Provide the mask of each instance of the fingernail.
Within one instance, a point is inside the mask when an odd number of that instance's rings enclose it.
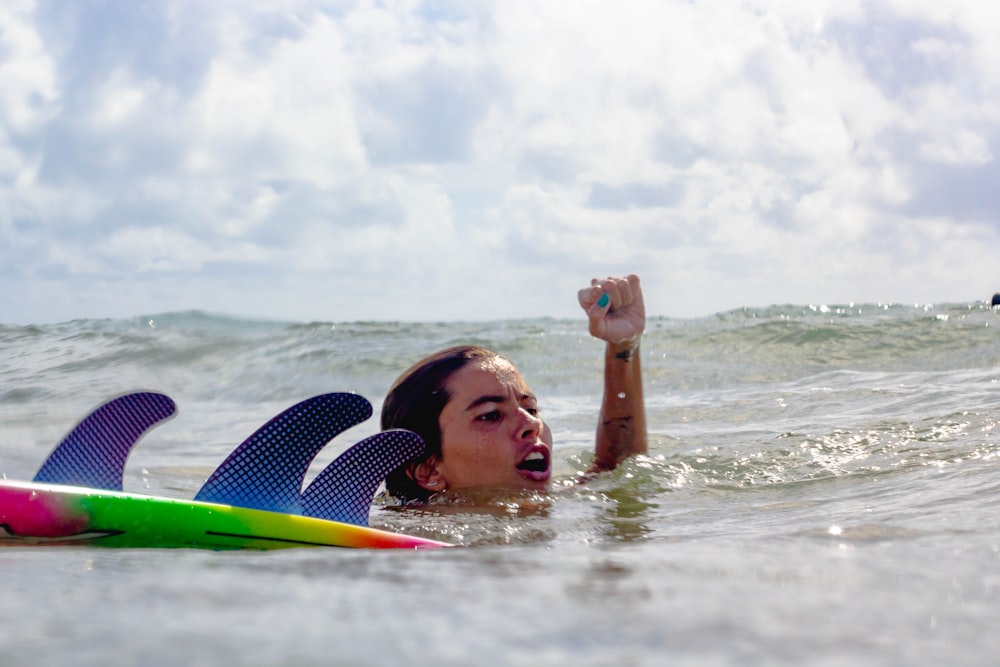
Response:
[[[600,298],[597,303],[598,306],[602,308],[607,306],[609,302],[609,295],[605,292]]]

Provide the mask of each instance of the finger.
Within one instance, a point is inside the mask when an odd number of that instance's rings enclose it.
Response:
[[[618,294],[613,278],[593,278],[591,281],[591,287],[582,289],[578,293],[578,298],[583,308],[588,309],[604,294],[608,294],[611,301],[611,307],[614,308],[617,301]]]
[[[634,274],[629,274],[626,278],[629,284],[632,295],[632,299],[644,312],[644,307],[643,296],[639,277]]]
[[[600,288],[601,287],[593,286],[579,290],[578,295],[578,300],[581,306],[585,310],[589,310],[594,303],[599,300],[603,292]]]
[[[633,274],[623,277],[609,276],[605,278],[591,278],[591,287],[579,291],[578,296],[581,306],[588,311],[603,294],[608,294],[610,310],[614,311],[628,306],[636,299],[637,295],[641,298],[641,293],[638,289],[638,277]]]
[[[599,286],[603,293],[607,294],[609,298],[609,310],[614,311],[619,309],[625,304],[624,296],[622,292],[622,287],[619,280],[612,277],[608,277],[599,281]]]
[[[631,285],[627,278],[615,278],[614,281],[620,295],[620,304],[617,308],[625,307],[631,304],[634,298]]]
[[[587,315],[592,321],[598,319],[603,319],[606,314],[612,307],[612,298],[606,291],[598,291],[599,296],[587,309]]]

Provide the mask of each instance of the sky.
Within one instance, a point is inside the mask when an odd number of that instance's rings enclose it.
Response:
[[[1000,4],[973,0],[545,1],[97,0],[4,0],[0,5],[0,324],[38,324],[82,318],[118,318],[187,310],[292,321],[418,320],[439,321],[581,316],[575,293],[595,276],[639,274],[649,316],[698,317],[749,305],[975,302],[1000,291],[1000,38]]]

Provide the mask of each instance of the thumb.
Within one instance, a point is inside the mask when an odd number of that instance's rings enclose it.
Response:
[[[607,305],[607,301],[602,301],[602,298],[609,299],[607,293],[600,287],[595,285],[578,290],[578,300],[581,307],[586,311],[590,312],[591,308],[601,301],[600,306],[602,308]]]
[[[611,299],[607,293],[601,293],[600,295],[587,310],[587,314],[589,319],[589,328],[591,335],[598,337],[602,337],[607,328],[607,322],[605,317],[610,308]]]

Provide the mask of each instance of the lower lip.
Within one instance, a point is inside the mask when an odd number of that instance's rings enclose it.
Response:
[[[539,472],[522,470],[518,470],[518,473],[523,477],[531,481],[538,482],[546,482],[550,479],[551,471],[547,470]]]

